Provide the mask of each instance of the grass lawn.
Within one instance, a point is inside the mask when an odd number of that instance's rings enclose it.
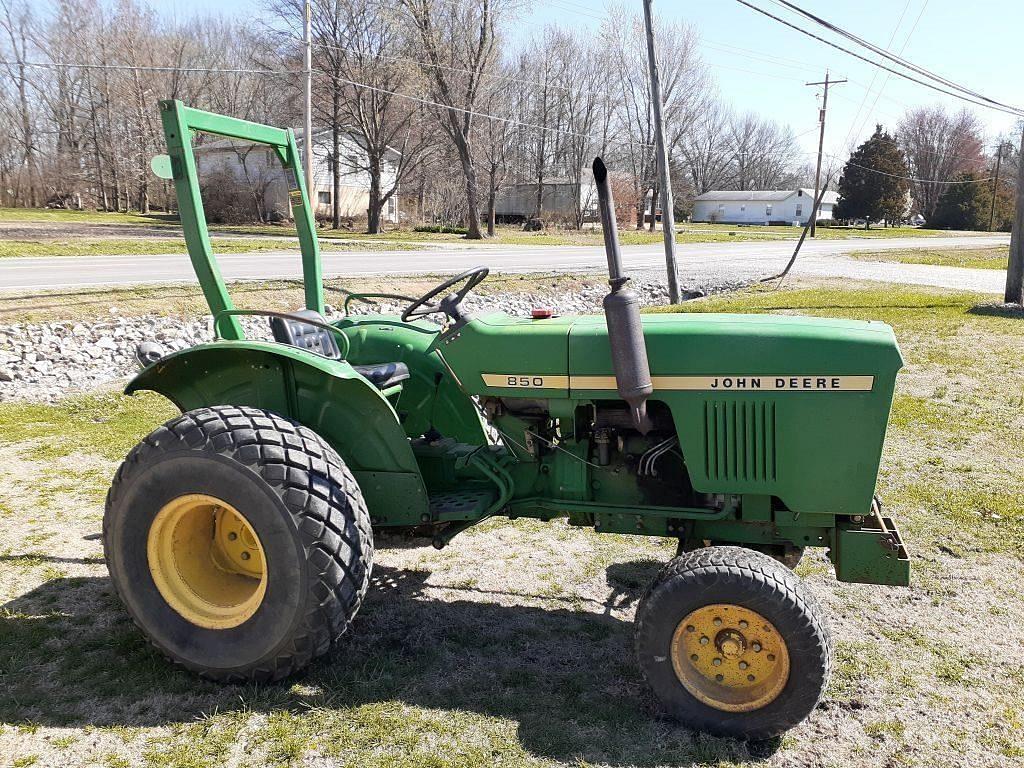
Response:
[[[177,229],[177,216],[157,213],[147,215],[40,209],[0,208],[0,222],[19,222],[41,224],[70,224],[136,227],[141,225]],[[797,239],[802,231],[801,227],[735,225],[704,223],[677,224],[677,241],[681,243],[724,242]],[[550,246],[599,245],[603,242],[600,230],[594,229],[579,231],[553,228],[542,232],[525,232],[518,226],[499,226],[495,238],[482,240],[481,244]],[[413,243],[472,243],[459,234],[418,232],[408,229],[394,230],[375,235],[355,231],[321,228],[318,233],[322,241],[341,239],[362,243],[377,241],[405,241]],[[937,237],[989,234],[983,233],[919,229],[906,227],[865,229],[846,227],[821,227],[816,231],[819,239]],[[210,225],[210,232],[257,237],[294,235],[294,228],[283,225]],[[621,244],[638,245],[662,243],[662,234],[625,226],[619,230]]]
[[[53,209],[10,208],[1,207],[0,212],[0,221],[23,222],[122,225],[178,225],[178,215],[161,213],[142,214],[138,213],[115,213],[90,210],[77,211],[73,210]]]
[[[37,257],[115,256],[145,254],[183,254],[187,252],[184,239],[169,237],[142,239],[99,238],[77,238],[73,240],[12,240],[0,241],[0,258]],[[211,241],[215,253],[224,254],[266,251],[298,250],[297,242],[274,239],[250,239],[234,237],[213,237]],[[320,243],[322,251],[357,250],[408,250],[410,246],[402,243],[353,243],[324,240]]]
[[[877,261],[896,262],[908,264],[921,264],[972,268],[1006,270],[1008,265],[1008,246],[1003,247],[946,249],[941,248],[927,249],[898,249],[882,251],[859,251],[848,254],[852,258],[868,261]]]
[[[899,379],[879,487],[913,554],[913,587],[904,589],[838,584],[820,552],[797,567],[830,616],[837,641],[836,669],[824,702],[808,721],[776,741],[750,744],[696,734],[661,719],[633,661],[631,619],[644,587],[674,548],[673,542],[596,533],[529,521],[491,521],[468,531],[441,552],[379,537],[373,587],[349,637],[330,655],[294,681],[259,687],[214,685],[172,668],[147,645],[111,593],[98,540],[104,492],[122,454],[173,409],[155,396],[90,395],[53,406],[0,403],[0,753],[10,765],[82,765],[174,767],[284,765],[421,767],[488,766],[910,766],[1012,766],[1024,758],[1024,587],[1020,579],[1024,546],[1024,395],[1024,315],[1005,311],[979,295],[847,283],[739,293],[687,304],[685,311],[753,311],[880,319],[894,325],[908,366]]]

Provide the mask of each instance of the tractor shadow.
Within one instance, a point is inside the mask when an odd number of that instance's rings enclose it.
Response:
[[[632,624],[611,614],[613,603],[580,606],[566,599],[564,607],[534,607],[540,596],[445,587],[446,599],[439,599],[427,583],[430,573],[376,566],[373,586],[350,634],[333,651],[295,679],[265,686],[221,686],[174,668],[147,644],[127,617],[106,578],[64,578],[51,581],[0,607],[0,723],[66,726],[160,726],[191,721],[211,712],[247,711],[304,713],[327,710],[342,722],[348,713],[394,702],[452,719],[452,728],[477,714],[515,722],[520,747],[537,756],[560,761],[645,766],[748,761],[766,758],[778,749],[780,740],[749,743],[697,734],[662,718],[633,660]],[[607,575],[615,610],[635,603],[661,564],[648,560],[609,567]]]

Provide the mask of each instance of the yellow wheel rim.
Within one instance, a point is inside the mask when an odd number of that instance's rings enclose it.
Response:
[[[197,626],[212,629],[227,629],[241,625],[257,611],[265,595],[267,579],[265,555],[259,539],[251,525],[234,507],[215,497],[199,494],[179,496],[162,507],[150,527],[147,542],[148,563],[154,582],[165,601],[181,616]]]
[[[679,623],[672,638],[671,653],[674,670],[680,682],[698,700],[716,709],[732,712],[747,712],[761,708],[775,700],[785,687],[790,671],[790,661],[786,643],[774,625],[758,613],[738,605],[728,604],[713,604],[694,610]]]

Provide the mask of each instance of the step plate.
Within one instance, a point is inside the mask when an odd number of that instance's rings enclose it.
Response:
[[[429,508],[432,521],[439,522],[443,521],[472,520],[483,517],[487,510],[494,502],[496,497],[492,491],[484,490],[461,490],[440,493],[429,498]]]

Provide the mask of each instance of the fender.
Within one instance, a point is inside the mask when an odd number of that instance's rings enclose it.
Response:
[[[222,341],[200,345],[167,355],[138,374],[125,388],[126,395],[143,390],[155,391],[172,401],[182,412],[210,405],[245,405],[270,410],[313,429],[337,451],[355,475],[373,518],[396,509],[417,517],[428,512],[427,492],[409,441],[389,401],[346,362],[327,359],[299,348],[261,341]]]

